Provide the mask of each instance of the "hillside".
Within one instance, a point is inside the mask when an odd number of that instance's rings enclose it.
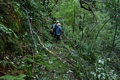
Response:
[[[99,0],[71,0],[67,1],[63,0],[29,0],[31,1],[23,0],[24,1],[18,0],[0,0],[0,80],[119,80],[120,78],[120,23],[119,25],[120,19],[120,0],[105,0],[107,1]],[[57,43],[55,38],[50,34],[52,23],[58,21],[61,23],[62,33],[61,38]]]

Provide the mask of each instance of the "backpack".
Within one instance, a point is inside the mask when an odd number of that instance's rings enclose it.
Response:
[[[55,32],[58,26],[57,25],[56,23],[53,29],[53,32]]]
[[[52,29],[54,29],[56,24],[53,24],[51,28]]]

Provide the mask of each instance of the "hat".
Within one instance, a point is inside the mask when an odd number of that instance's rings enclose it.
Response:
[[[56,25],[60,26],[62,24],[59,23]]]
[[[59,23],[58,19],[56,22]]]

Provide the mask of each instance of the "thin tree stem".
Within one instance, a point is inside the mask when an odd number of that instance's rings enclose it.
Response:
[[[109,57],[112,51],[114,50],[114,47],[115,47],[115,40],[116,40],[117,30],[118,29],[118,26],[117,23],[115,24],[115,32],[114,32],[113,42],[112,43],[111,51],[110,51]],[[117,20],[117,14],[116,13],[117,13],[117,5],[115,4],[115,20]],[[116,21],[117,22],[117,21]]]
[[[75,31],[75,0],[74,2],[74,18],[73,29],[73,34]]]
[[[97,41],[97,38],[100,32],[105,26],[110,19],[111,21],[111,18],[107,20],[100,29],[97,34],[95,38]]]
[[[33,57],[32,70],[33,77],[35,74],[35,59],[34,59],[36,51],[38,54],[37,45],[34,38],[33,33],[33,31],[31,23],[29,19],[29,16],[27,10],[25,9],[27,21],[28,21],[29,27],[30,32],[33,43],[34,43],[35,52],[35,54],[33,49],[32,48],[32,52],[31,52]]]

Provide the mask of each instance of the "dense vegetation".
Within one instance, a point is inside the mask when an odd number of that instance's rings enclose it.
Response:
[[[120,0],[0,0],[0,80],[119,80],[120,78],[120,23]],[[62,25],[63,31],[62,39],[59,43],[55,43],[54,39],[49,33],[52,23],[54,17],[59,20]]]

